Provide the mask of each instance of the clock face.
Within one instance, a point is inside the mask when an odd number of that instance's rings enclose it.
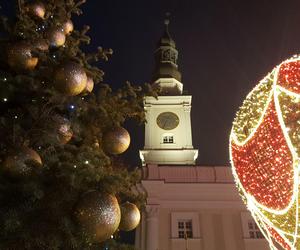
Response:
[[[177,127],[179,123],[179,118],[175,113],[169,112],[164,112],[158,115],[156,122],[157,120],[157,125],[162,129],[167,130],[171,130]]]

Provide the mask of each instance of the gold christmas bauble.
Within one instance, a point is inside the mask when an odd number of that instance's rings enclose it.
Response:
[[[46,36],[49,41],[50,46],[55,47],[59,47],[64,45],[66,40],[66,37],[64,32],[62,28],[56,27],[52,27],[54,28],[49,29]]]
[[[94,82],[92,78],[90,77],[87,78],[87,83],[84,90],[83,89],[83,94],[85,95],[92,92],[94,87]]]
[[[120,223],[119,228],[124,231],[130,231],[134,229],[138,226],[141,217],[140,212],[138,208],[135,204],[128,202],[126,202],[120,206],[121,210],[121,219]]]
[[[44,18],[46,11],[45,6],[42,2],[38,1],[28,4],[27,9],[28,12],[32,15],[40,18]]]
[[[121,127],[116,127],[111,130],[105,133],[103,137],[103,141],[104,149],[107,153],[114,154],[120,154],[126,151],[130,144],[130,136],[128,132],[125,128]]]
[[[24,41],[21,41],[11,45],[7,48],[7,59],[9,66],[15,70],[33,70],[36,66],[38,62],[38,58],[37,57],[33,57],[31,51],[31,47],[28,43]]]
[[[66,35],[70,34],[73,30],[74,28],[73,22],[69,19],[68,21],[67,19],[67,21],[63,23],[62,27],[65,34]]]
[[[57,116],[54,116],[54,124],[55,122],[54,128],[56,136],[56,139],[62,144],[66,144],[72,139],[73,135],[73,131],[71,128],[71,124],[69,120],[59,115],[55,115]]]
[[[15,177],[26,176],[30,175],[32,171],[32,166],[30,166],[29,162],[31,161],[36,163],[36,166],[42,166],[42,162],[41,158],[38,153],[34,150],[24,146],[19,148],[18,148],[8,155],[4,161],[3,166],[3,170],[11,176]]]
[[[34,41],[33,45],[35,49],[42,51],[47,51],[49,49],[49,45],[46,40],[47,39],[38,39]]]
[[[61,143],[64,144],[68,143],[72,138],[73,136],[73,132],[70,127],[70,124],[61,124],[59,128],[59,131],[58,138]]]
[[[77,220],[82,227],[85,233],[89,234],[95,242],[102,242],[110,238],[110,237],[117,229],[119,225],[121,216],[120,209],[118,202],[115,196],[101,193],[97,191],[90,191],[84,195],[78,203],[75,209],[75,216]]]
[[[79,94],[85,89],[87,82],[87,76],[84,69],[79,64],[72,62],[68,62],[59,66],[54,75],[54,85],[56,89],[65,94],[70,96],[74,96]]]

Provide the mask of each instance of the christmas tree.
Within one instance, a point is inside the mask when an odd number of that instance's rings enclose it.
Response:
[[[38,249],[131,249],[110,238],[117,238],[118,230],[130,231],[136,227],[140,217],[139,209],[143,205],[144,199],[143,195],[133,191],[139,179],[139,172],[122,166],[117,156],[122,153],[129,147],[130,137],[123,123],[128,119],[134,119],[138,122],[144,122],[144,117],[142,103],[144,94],[152,91],[148,85],[143,88],[125,84],[123,88],[113,91],[110,86],[102,82],[104,73],[94,64],[99,60],[107,60],[113,51],[99,48],[96,53],[89,54],[82,52],[82,45],[90,43],[90,38],[86,35],[90,27],[86,26],[81,30],[74,29],[71,15],[81,15],[80,6],[86,1],[78,0],[17,1],[16,5],[16,17],[12,20],[1,16],[0,67],[0,230],[0,250]]]

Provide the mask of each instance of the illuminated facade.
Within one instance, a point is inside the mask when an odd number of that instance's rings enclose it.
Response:
[[[198,151],[192,147],[192,139],[190,115],[191,105],[191,96],[182,95],[183,86],[181,82],[181,75],[177,66],[177,60],[178,52],[175,47],[175,43],[171,38],[168,31],[168,22],[166,22],[166,30],[155,53],[156,63],[153,82],[160,85],[163,94],[157,99],[151,97],[145,98],[145,107],[148,122],[145,127],[145,148],[139,152],[143,165],[143,179],[138,191],[147,193],[147,205],[140,224],[136,231],[136,238],[135,245],[137,250],[269,250],[268,244],[261,232],[240,198],[233,180],[231,169],[226,166],[196,166],[195,161],[198,155]]]

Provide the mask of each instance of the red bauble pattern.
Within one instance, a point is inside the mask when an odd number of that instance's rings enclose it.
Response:
[[[247,97],[239,111],[235,120],[230,138],[230,149],[233,172],[238,188],[254,218],[261,228],[272,249],[276,249],[275,241],[287,250],[300,249],[300,189],[298,172],[300,168],[300,96],[300,56],[296,56],[279,65],[267,76],[263,79]]]
[[[278,77],[278,85],[279,85],[292,92],[300,94],[300,61],[293,61],[295,62],[291,62],[283,63],[280,67]]]
[[[277,231],[272,228],[268,226],[267,227],[267,228],[272,236],[280,245],[284,247],[284,249],[289,250],[291,250],[291,248],[285,241],[277,232]]]
[[[291,200],[293,192],[293,182],[289,181],[293,178],[294,173],[293,168],[293,160],[279,123],[275,109],[275,104],[271,102],[264,118],[254,135],[245,145],[241,146],[232,143],[232,157],[236,172],[242,185],[248,193],[252,195],[257,201],[259,203],[272,209],[281,210],[287,206]],[[268,139],[272,137],[272,141]]]

